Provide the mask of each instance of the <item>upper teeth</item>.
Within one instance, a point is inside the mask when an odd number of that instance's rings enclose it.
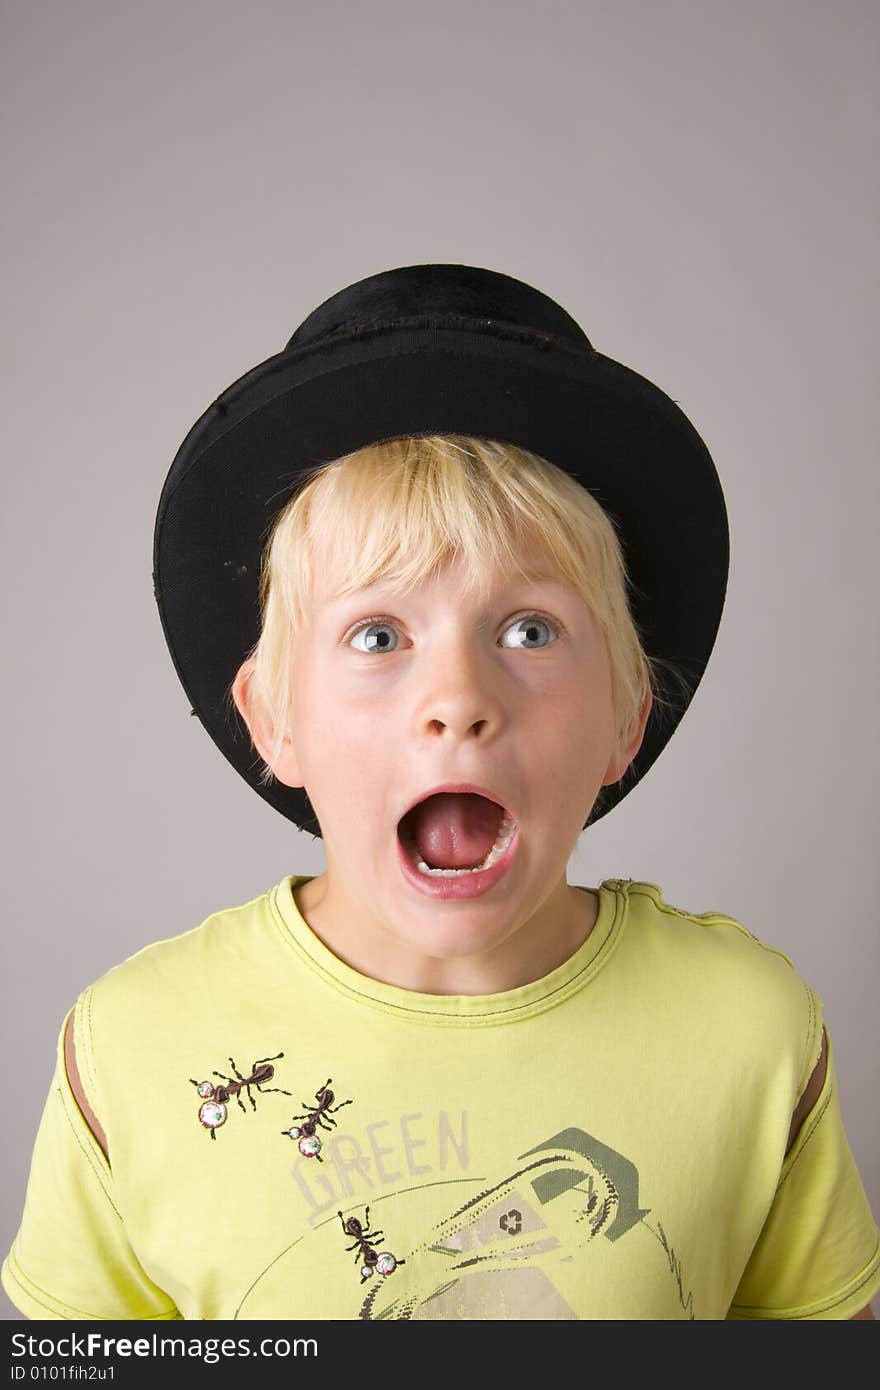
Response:
[[[422,859],[417,848],[415,851],[416,865],[420,872],[436,876],[453,876],[484,871],[498,861],[506,851],[512,839],[516,826],[515,821],[505,810],[494,844],[482,863],[473,867],[459,868],[432,868]]]

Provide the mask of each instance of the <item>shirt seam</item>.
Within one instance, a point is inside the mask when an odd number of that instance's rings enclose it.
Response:
[[[605,966],[610,952],[620,940],[627,885],[607,880],[604,885],[614,896],[613,916],[604,939],[595,954],[577,973],[538,999],[483,1014],[459,1014],[429,1009],[413,1008],[379,999],[366,990],[361,990],[339,979],[303,946],[287,922],[278,902],[281,885],[277,885],[267,894],[273,925],[287,947],[292,947],[300,959],[327,985],[360,1003],[405,1021],[464,1028],[495,1026],[538,1015],[560,1005],[585,986],[592,971],[596,974]]]
[[[833,1088],[829,1087],[829,1091],[819,1110],[814,1117],[800,1147],[794,1155],[786,1172],[782,1174],[776,1189],[777,1195],[791,1175],[807,1146],[814,1136],[820,1122],[831,1101]]]
[[[61,1088],[59,1086],[58,1091],[66,1121],[71,1130],[74,1139],[96,1176],[107,1200],[120,1222],[124,1224],[122,1217],[114,1202],[105,1180],[105,1175],[96,1164],[95,1158],[83,1144],[81,1139],[76,1130],[69,1113],[65,1097]]]
[[[94,995],[94,987],[90,985],[80,996],[80,1009],[74,1009],[74,1039],[77,1063],[82,1062],[88,1075],[88,1082],[91,1094],[88,1098],[94,1112],[97,1117],[103,1109],[94,1053],[94,1035],[92,1019],[92,1011]],[[80,1050],[76,1050],[76,1042],[81,1040],[83,1044],[81,1059]]]
[[[56,1314],[64,1320],[105,1320],[107,1315],[91,1313],[58,1299],[33,1280],[20,1265],[13,1246],[6,1264],[8,1276],[25,1297]],[[175,1315],[179,1315],[179,1310],[175,1308],[171,1311],[152,1315],[131,1318],[140,1321],[177,1320]],[[73,1318],[67,1317],[60,1309],[73,1314]]]
[[[753,943],[769,954],[777,955],[797,974],[793,961],[785,952],[764,942],[735,918],[719,911],[710,911],[703,913],[690,913],[666,903],[658,886],[633,882],[630,891],[649,898],[661,913],[693,922],[698,925],[709,926],[722,924],[732,926]]]
[[[806,982],[802,982],[808,1001],[808,1023],[805,1037],[800,1070],[800,1077],[804,1078],[802,1086],[799,1080],[799,1088],[798,1103],[805,1091],[812,1074],[812,1068],[808,1069],[812,1056],[813,1042],[818,1014],[815,1003],[814,992]],[[819,1051],[821,1054],[821,1039]]]
[[[105,1110],[98,1085],[94,1057],[94,1047],[91,1014],[94,987],[90,986],[81,995],[80,1027],[77,1031],[77,1009],[74,1005],[73,1015],[74,1046],[78,1065],[82,1065],[89,1075],[90,1095],[86,1097],[97,1119]],[[62,1043],[60,1059],[70,1096],[76,1106],[77,1113],[88,1130],[94,1144],[101,1154],[101,1159],[85,1150],[92,1166],[101,1179],[103,1187],[108,1178],[112,1180],[112,1170],[109,1160],[93,1134],[72,1091],[66,1065],[66,1058]],[[61,1093],[65,1111],[69,1122],[68,1099],[62,1088]],[[82,1057],[76,1047],[77,1040],[83,1042]],[[98,1123],[106,1124],[106,1118]]]
[[[767,1319],[792,1320],[805,1320],[818,1313],[825,1312],[846,1302],[855,1295],[880,1272],[880,1235],[878,1235],[872,1255],[867,1264],[860,1273],[862,1277],[854,1276],[859,1281],[851,1287],[847,1286],[843,1293],[837,1292],[816,1304],[808,1306],[806,1310],[793,1313],[785,1309],[774,1309],[758,1305],[747,1305],[731,1304],[729,1310],[762,1315]]]

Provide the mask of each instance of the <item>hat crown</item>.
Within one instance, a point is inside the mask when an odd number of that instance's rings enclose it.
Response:
[[[454,319],[493,321],[559,337],[590,351],[591,344],[576,321],[557,303],[536,288],[502,273],[472,266],[449,264],[425,264],[392,269],[363,279],[335,293],[307,316],[286,345],[288,350],[318,342],[333,334],[415,318],[447,323]]]

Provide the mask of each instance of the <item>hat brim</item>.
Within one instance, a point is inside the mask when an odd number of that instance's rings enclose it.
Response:
[[[257,793],[292,822],[320,836],[320,826],[304,789],[258,781],[262,764],[227,694],[240,665],[260,635],[259,582],[262,553],[275,518],[312,469],[367,444],[408,435],[461,433],[520,445],[562,468],[583,484],[616,522],[629,575],[631,609],[648,654],[674,663],[691,688],[679,709],[653,708],[639,753],[622,781],[603,790],[587,825],[603,817],[640,781],[670,740],[705,671],[720,625],[729,567],[728,519],[720,481],[704,442],[678,405],[646,378],[599,353],[585,354],[557,342],[548,351],[513,335],[503,340],[449,329],[401,328],[344,337],[334,345],[277,354],[232,384],[191,429],[171,465],[160,499],[154,532],[153,585],[166,640],[190,706],[226,758]]]

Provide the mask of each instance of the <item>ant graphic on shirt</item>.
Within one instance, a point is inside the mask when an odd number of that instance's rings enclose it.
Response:
[[[339,1109],[354,1102],[347,1100],[334,1106],[335,1094],[330,1088],[332,1078],[328,1078],[324,1085],[315,1092],[316,1106],[312,1106],[306,1101],[302,1102],[306,1108],[305,1114],[293,1116],[292,1118],[306,1121],[300,1126],[295,1125],[281,1133],[297,1141],[299,1150],[305,1157],[315,1158],[321,1163],[320,1151],[323,1143],[316,1133],[317,1126],[329,1129],[337,1123],[331,1116]]]
[[[371,1277],[375,1271],[384,1276],[390,1275],[400,1265],[406,1263],[406,1259],[399,1259],[391,1252],[378,1253],[375,1247],[385,1235],[381,1230],[373,1231],[369,1230],[369,1205],[365,1210],[365,1219],[363,1223],[356,1217],[344,1218],[342,1211],[338,1212],[345,1234],[355,1237],[354,1244],[347,1247],[348,1251],[357,1251],[355,1258],[356,1264],[363,1260],[361,1268],[361,1284]]]
[[[251,1075],[244,1077],[230,1056],[229,1061],[236,1080],[214,1069],[213,1075],[220,1077],[224,1084],[218,1085],[206,1080],[200,1082],[190,1078],[202,1101],[198,1114],[199,1121],[210,1133],[212,1141],[216,1138],[215,1130],[226,1122],[228,1115],[227,1107],[230,1097],[234,1095],[240,1108],[246,1113],[246,1108],[240,1098],[240,1092],[245,1089],[253,1110],[257,1107],[250,1088],[255,1087],[259,1092],[274,1091],[287,1095],[293,1094],[285,1089],[265,1085],[275,1076],[274,1062],[284,1056],[283,1052],[271,1058],[260,1059],[252,1064]]]

